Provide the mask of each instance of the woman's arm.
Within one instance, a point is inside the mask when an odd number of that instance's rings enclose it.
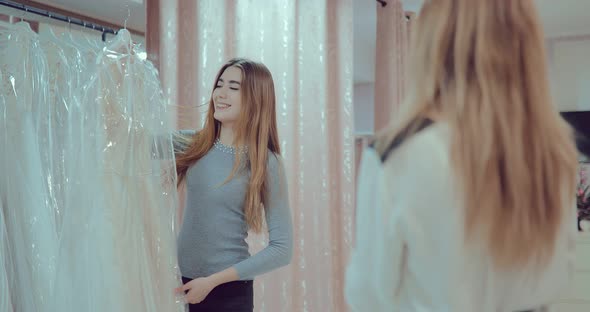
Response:
[[[269,192],[270,190],[268,205],[265,210],[269,236],[269,243],[267,247],[249,258],[239,263],[234,266],[238,274],[240,280],[248,280],[252,279],[256,276],[263,274],[289,264],[292,256],[293,243],[292,222],[288,196],[287,183],[285,171],[282,163],[276,155],[270,153],[269,158]]]

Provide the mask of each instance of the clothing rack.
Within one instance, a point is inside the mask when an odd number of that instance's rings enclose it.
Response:
[[[0,0],[0,5],[23,11],[26,13],[32,13],[41,16],[75,25],[81,26],[85,28],[91,29],[102,32],[102,41],[106,41],[106,34],[111,34],[116,35],[117,31],[113,30],[113,29],[85,21],[80,19],[67,16],[46,10],[44,10],[27,5],[19,3],[14,1]]]

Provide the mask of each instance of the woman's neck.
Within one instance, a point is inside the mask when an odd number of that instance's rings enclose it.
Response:
[[[234,134],[233,130],[231,126],[224,126],[222,123],[219,138],[220,142],[224,145],[229,146],[234,146]]]

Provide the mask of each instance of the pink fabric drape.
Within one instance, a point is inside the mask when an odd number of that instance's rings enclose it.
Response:
[[[197,16],[195,15],[197,2],[184,0],[148,0],[146,4],[146,49],[150,60],[155,64],[159,71],[163,92],[170,108],[170,121],[179,129],[196,129],[202,114],[199,113],[199,108],[203,106],[196,102],[196,86],[199,70],[196,57],[198,49],[197,41],[194,37],[196,28]],[[182,209],[184,205],[185,193],[185,186],[181,185],[179,189],[179,219],[182,215]],[[192,31],[184,31],[188,29]]]
[[[172,106],[177,108],[177,128],[200,128],[207,108],[201,105],[209,99],[216,72],[227,59],[235,56],[246,57],[263,62],[268,66],[274,77],[277,100],[277,114],[281,147],[287,170],[294,227],[295,250],[292,262],[289,266],[256,279],[255,311],[347,311],[343,295],[344,270],[347,262],[352,234],[351,230],[354,196],[354,149],[352,103],[352,0],[279,0],[275,1],[161,0],[147,0],[148,25],[146,37],[149,56],[159,64],[164,91]],[[254,236],[249,239],[254,253],[263,247],[266,238]]]
[[[391,118],[396,112],[404,97],[404,74],[407,58],[409,42],[409,34],[411,19],[414,15],[406,14],[403,9],[402,4],[399,0],[391,0],[385,7],[377,6],[377,36],[375,62],[375,100],[374,121],[375,133],[381,130],[390,123]],[[410,19],[406,18],[410,15]]]

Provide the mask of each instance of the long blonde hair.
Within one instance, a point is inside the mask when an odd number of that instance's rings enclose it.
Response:
[[[263,217],[264,207],[267,206],[269,188],[267,174],[268,150],[276,155],[280,154],[276,116],[274,83],[270,72],[265,65],[242,58],[237,58],[229,61],[220,69],[214,82],[213,91],[224,71],[230,67],[236,67],[242,70],[241,95],[242,110],[235,129],[235,145],[248,145],[248,154],[247,163],[243,163],[242,157],[237,154],[232,172],[225,182],[232,178],[244,164],[250,168],[250,176],[244,206],[245,217],[249,228],[257,232],[261,231],[264,223]],[[209,107],[204,127],[194,136],[187,149],[177,157],[176,164],[179,185],[185,178],[189,167],[207,154],[220,134],[221,123],[214,118],[214,104],[212,96],[209,101]]]
[[[543,34],[532,0],[427,0],[418,17],[412,40],[408,92],[401,119],[380,135],[376,143],[377,150],[382,153],[402,129],[412,128],[430,112],[439,112],[450,125],[452,138],[451,157],[454,170],[458,177],[465,210],[464,225],[468,244],[485,242],[496,266],[505,269],[512,269],[524,266],[534,259],[541,265],[549,259],[565,214],[564,210],[575,208],[564,204],[567,198],[574,202],[577,153],[570,128],[559,116],[550,99]]]

